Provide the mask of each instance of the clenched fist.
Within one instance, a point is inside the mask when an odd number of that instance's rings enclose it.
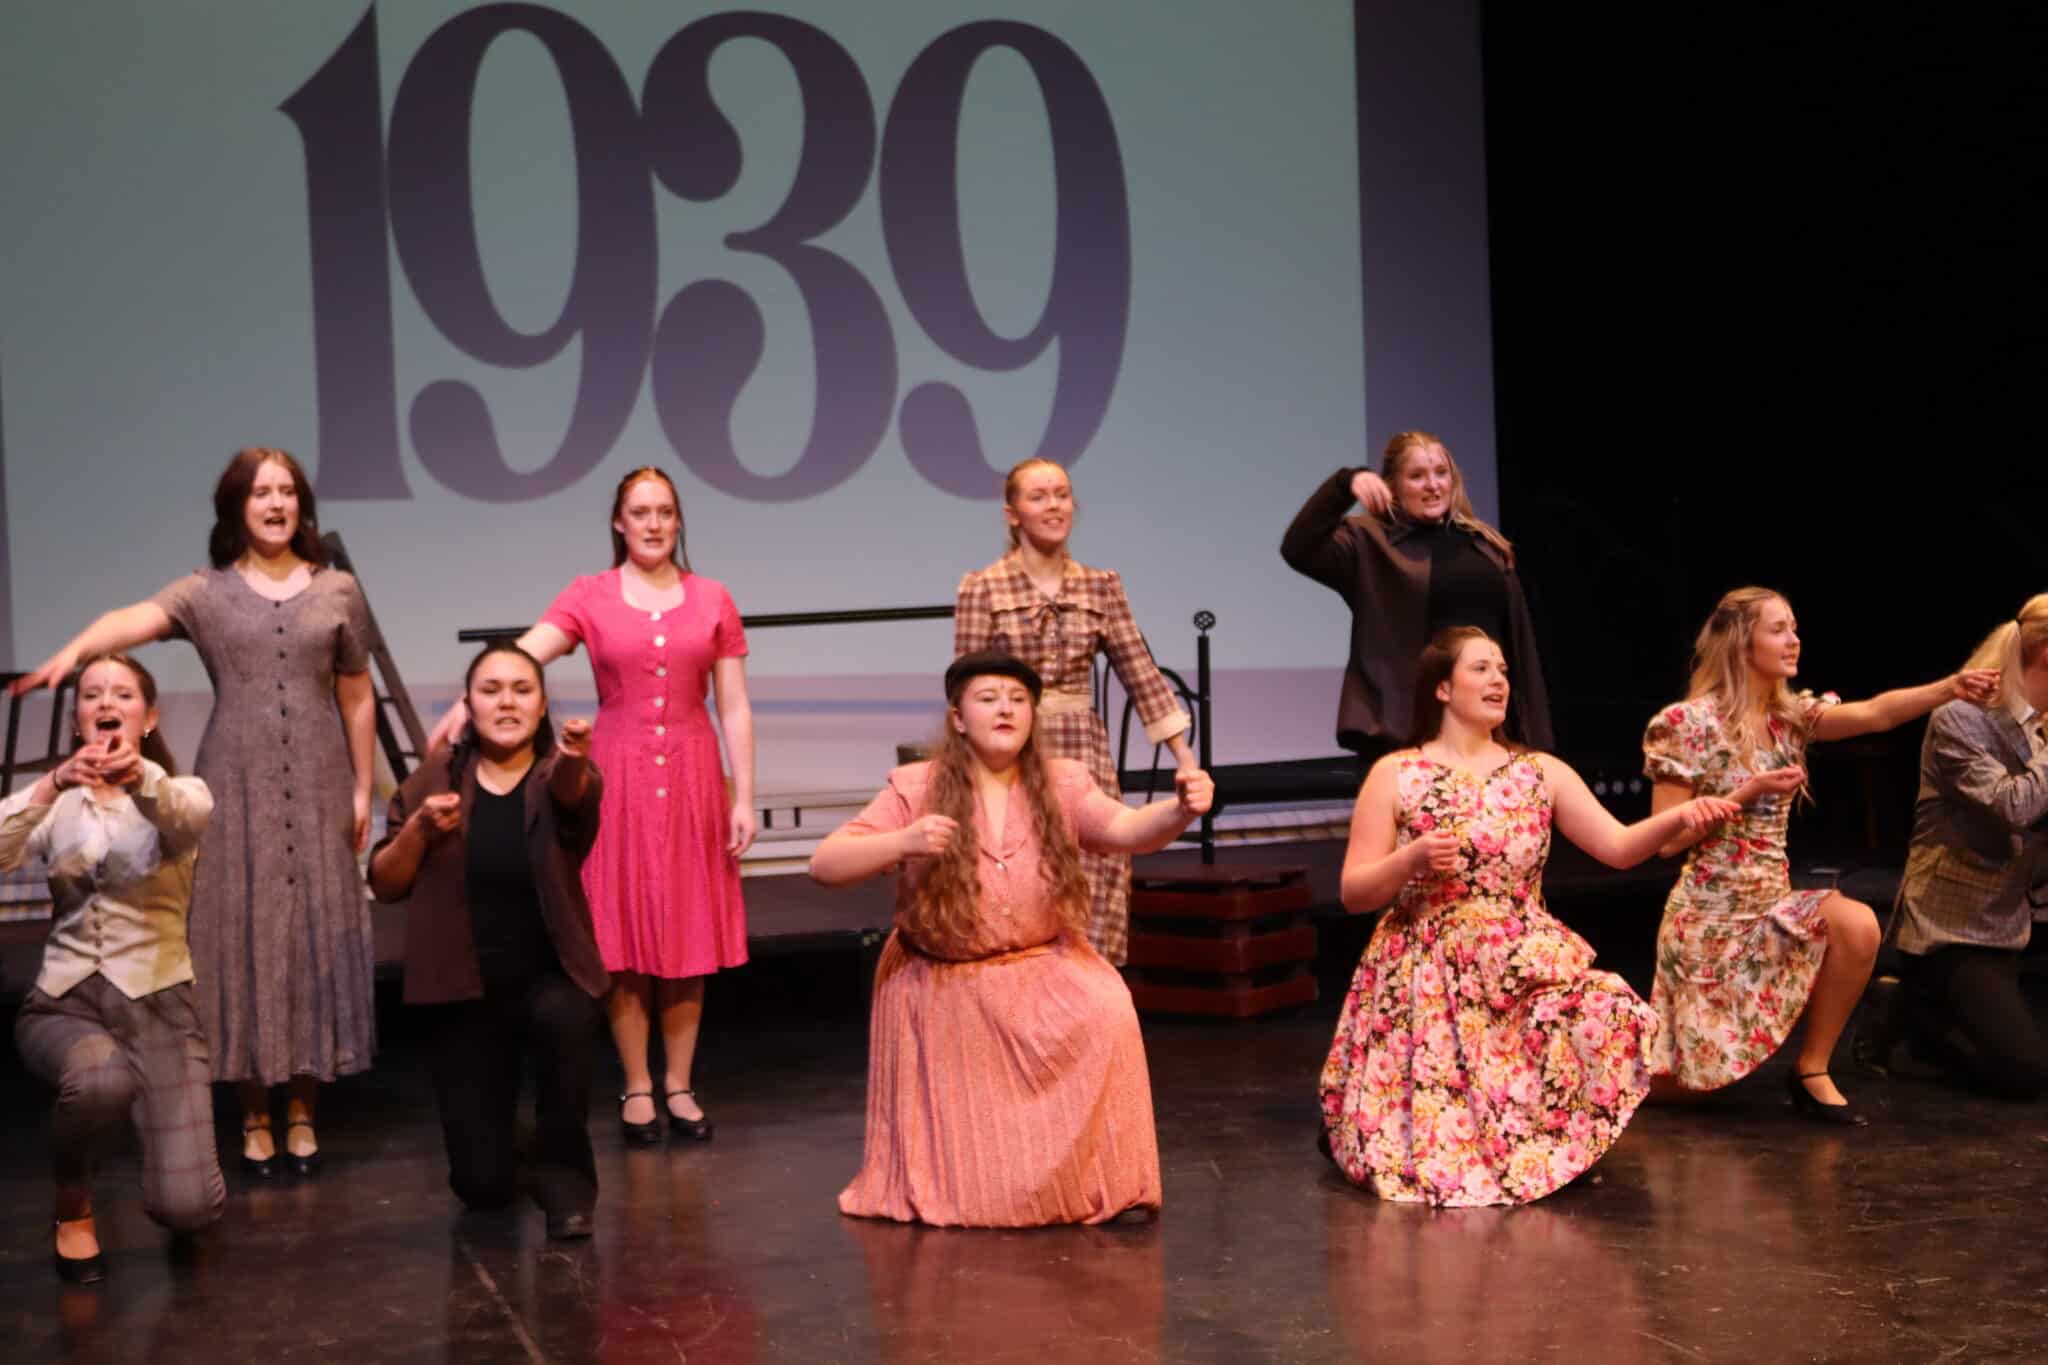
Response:
[[[900,835],[904,857],[938,857],[944,854],[955,838],[958,826],[955,820],[939,814],[927,814],[905,828]]]
[[[1457,834],[1444,830],[1436,830],[1416,838],[1407,846],[1411,863],[1411,877],[1425,873],[1444,874],[1454,871],[1459,867],[1461,859],[1461,842]]]
[[[580,717],[564,720],[557,733],[557,744],[560,751],[566,756],[573,758],[584,758],[588,756],[592,735],[592,726],[588,720]]]
[[[1214,783],[1207,771],[1197,768],[1178,770],[1175,774],[1176,798],[1183,813],[1192,817],[1203,815],[1211,809],[1214,801]]]
[[[430,844],[458,827],[460,820],[460,795],[453,793],[441,793],[426,797],[407,822]]]

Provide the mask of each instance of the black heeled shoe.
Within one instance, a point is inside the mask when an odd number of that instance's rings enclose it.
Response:
[[[251,1158],[247,1152],[247,1134],[257,1131],[270,1132],[269,1121],[258,1124],[245,1121],[242,1129],[245,1139],[244,1149],[240,1157],[241,1168],[244,1173],[262,1179],[274,1178],[278,1172],[278,1164],[275,1153],[267,1158]]]
[[[1868,1120],[1850,1104],[1829,1104],[1816,1097],[1803,1083],[1805,1079],[1827,1077],[1828,1071],[1798,1074],[1796,1070],[1787,1074],[1787,1090],[1794,1111],[1804,1118],[1821,1123],[1840,1126],[1867,1126]]]
[[[53,1263],[58,1277],[65,1283],[75,1285],[96,1285],[106,1280],[106,1264],[103,1251],[88,1257],[79,1258],[67,1257],[52,1246]]]
[[[714,1132],[714,1125],[707,1115],[694,1120],[676,1115],[667,1102],[679,1095],[695,1099],[694,1090],[689,1088],[664,1092],[664,1108],[668,1114],[671,1136],[681,1136],[697,1142],[710,1141]]]
[[[287,1144],[286,1157],[287,1163],[294,1174],[301,1177],[310,1177],[318,1173],[322,1164],[322,1153],[317,1147],[313,1152],[304,1154],[291,1153]],[[287,1121],[287,1134],[292,1128],[303,1127],[313,1130],[312,1121]]]
[[[643,1146],[652,1145],[660,1141],[662,1135],[659,1117],[643,1123],[633,1123],[623,1116],[623,1105],[633,1098],[642,1097],[653,1099],[652,1091],[624,1092],[618,1097],[621,1107],[620,1126],[623,1140],[629,1145]]]

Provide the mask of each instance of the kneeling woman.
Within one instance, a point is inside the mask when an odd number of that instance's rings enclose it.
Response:
[[[513,1128],[523,1063],[531,1057],[537,1082],[533,1187],[552,1238],[589,1236],[597,1179],[587,1127],[598,998],[608,989],[579,875],[599,824],[600,778],[588,759],[591,725],[570,719],[557,740],[548,719],[540,664],[514,644],[489,646],[471,662],[465,684],[470,729],[451,747],[428,758],[391,799],[386,836],[371,856],[370,883],[378,900],[407,900],[405,999],[436,1011],[433,1073],[455,1194],[473,1210],[509,1205],[517,1191]]]
[[[1077,852],[1142,853],[1162,848],[1210,805],[1213,786],[1198,768],[1176,774],[1176,796],[1134,810],[1100,791],[1081,762],[1041,757],[1032,737],[1040,676],[1013,656],[986,650],[958,658],[946,673],[947,719],[935,759],[898,768],[867,809],[825,839],[810,862],[811,876],[826,886],[848,885],[901,864],[896,923],[877,972],[871,1027],[866,1146],[862,1168],[838,1201],[846,1214],[942,1225],[1012,1227],[1101,1222],[1161,1204],[1160,1175],[1147,1070],[1135,1012],[1119,974],[1085,940],[1091,894]]]
[[[144,1206],[153,1219],[176,1232],[192,1232],[218,1220],[225,1195],[213,1133],[209,1049],[198,1018],[186,932],[197,849],[214,804],[201,778],[172,776],[172,760],[159,735],[154,678],[124,654],[89,659],[80,677],[75,725],[83,743],[64,763],[0,805],[0,869],[12,870],[32,856],[47,860],[54,918],[38,977],[16,1019],[16,1037],[28,1069],[57,1088],[52,1144],[56,1188],[55,1265],[64,1280],[88,1284],[105,1278],[90,1197],[95,1150],[131,1116],[141,1143]]]
[[[1589,1169],[1619,1136],[1651,1085],[1645,1054],[1658,1029],[1657,1015],[1615,974],[1594,970],[1592,947],[1546,911],[1540,891],[1553,825],[1602,863],[1624,868],[1646,860],[1668,839],[1730,818],[1740,809],[1732,800],[1701,798],[1625,827],[1596,800],[1573,769],[1551,755],[1510,747],[1500,738],[1511,692],[1500,647],[1476,627],[1456,627],[1440,633],[1421,655],[1414,695],[1413,746],[1376,762],[1357,800],[1342,877],[1342,903],[1355,914],[1393,903],[1367,947],[1346,1000],[1320,1085],[1328,1152],[1349,1178],[1389,1200],[1459,1206],[1518,1204],[1549,1194]]]

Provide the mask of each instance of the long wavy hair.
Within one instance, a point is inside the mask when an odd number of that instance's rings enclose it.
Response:
[[[155,709],[159,695],[157,684],[149,670],[125,652],[103,651],[87,658],[82,662],[77,675],[82,682],[85,671],[101,663],[115,663],[126,669],[134,676],[147,706]],[[176,762],[164,738],[160,724],[141,737],[138,748],[142,757],[158,764],[167,775],[175,776],[178,770]],[[74,707],[74,750],[85,745],[84,727],[77,723],[76,707]]]
[[[548,708],[543,665],[531,654],[510,639],[489,643],[473,657],[466,669],[463,696],[467,703],[474,674],[483,662],[493,655],[506,654],[521,658],[532,667],[541,692],[541,713],[531,742],[536,762],[550,755],[555,749],[555,736]],[[449,750],[448,769],[451,791],[460,789],[465,764],[473,760],[480,751],[472,714],[472,720],[464,726]]]
[[[1753,636],[1764,606],[1773,601],[1789,603],[1782,594],[1770,589],[1752,586],[1731,590],[1722,597],[1695,639],[1687,698],[1711,698],[1719,712],[1722,727],[1740,754],[1747,755],[1766,748],[1768,723],[1775,719],[1794,735],[1801,733],[1802,707],[1782,678],[1760,695],[1749,658]],[[1757,716],[1763,716],[1766,732],[1757,731]]]
[[[293,553],[315,567],[325,567],[328,558],[320,539],[316,494],[302,467],[290,453],[279,448],[253,447],[237,450],[218,479],[213,497],[215,522],[209,536],[209,558],[215,568],[225,568],[237,561],[247,549],[246,506],[258,472],[264,464],[273,463],[285,469],[293,480],[297,496],[297,526],[290,544]]]
[[[686,523],[683,512],[683,503],[673,481],[665,471],[653,466],[642,466],[628,472],[617,486],[608,522],[614,555],[613,567],[619,567],[626,561],[628,554],[625,538],[613,525],[623,517],[624,500],[633,486],[644,479],[657,479],[667,486],[677,510],[676,538],[670,558],[684,574],[691,571],[686,548]]]
[[[965,737],[952,725],[950,712],[972,679],[965,678],[949,697],[949,715],[934,750],[923,812],[944,815],[957,823],[957,833],[945,853],[933,861],[905,918],[905,927],[914,942],[937,943],[972,938],[980,921],[979,849],[972,751]],[[1063,818],[1033,732],[1018,755],[1020,781],[1014,790],[1024,795],[1038,843],[1041,877],[1062,925],[1077,932],[1085,928],[1090,901],[1089,887],[1081,866],[1078,847]],[[1005,819],[1015,818],[1014,805]]]
[[[1451,477],[1450,511],[1447,518],[1451,524],[1486,541],[1500,553],[1510,568],[1516,563],[1512,545],[1497,529],[1478,517],[1471,504],[1459,466],[1449,449],[1437,436],[1423,430],[1409,430],[1396,433],[1384,447],[1379,472],[1390,488],[1394,488],[1410,452],[1435,447],[1443,452]],[[1398,522],[1406,520],[1397,492],[1387,514],[1388,519]]]
[[[1408,743],[1417,748],[1440,735],[1446,704],[1436,697],[1436,689],[1451,677],[1460,656],[1469,643],[1479,640],[1497,644],[1483,629],[1473,626],[1455,626],[1439,631],[1424,648],[1418,658]],[[1492,740],[1513,752],[1523,752],[1526,747],[1507,738],[1498,725],[1491,733]]]
[[[2000,624],[1980,643],[1964,665],[1966,669],[1996,668],[2002,671],[1994,706],[2009,706],[2020,688],[2020,675],[2024,668],[2037,661],[2048,647],[2048,592],[2029,598],[2014,619]]]
[[[1006,506],[1014,507],[1022,475],[1032,468],[1044,465],[1064,475],[1068,472],[1058,462],[1042,457],[1033,456],[1020,461],[1011,467],[1005,477],[1003,488],[1003,500]],[[1021,545],[1021,534],[1018,527],[1006,524],[1009,550],[1015,550]],[[1071,507],[1070,528],[1078,517],[1079,506],[1078,499],[1071,496],[1071,477],[1068,475]]]

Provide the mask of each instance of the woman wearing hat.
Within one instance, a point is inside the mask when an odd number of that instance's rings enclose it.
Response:
[[[896,924],[878,967],[872,1012],[866,1146],[862,1168],[839,1198],[845,1214],[945,1225],[1019,1227],[1146,1216],[1161,1203],[1160,1178],[1147,1071],[1136,1016],[1121,977],[1084,937],[1090,899],[1080,851],[1133,854],[1162,848],[1210,806],[1213,784],[1199,768],[1177,773],[1175,795],[1134,809],[1100,792],[1083,763],[1040,755],[1033,727],[1043,690],[1039,675],[1013,656],[987,650],[958,658],[946,674],[947,717],[933,759],[896,768],[874,802],[823,842],[809,864],[814,880],[841,887],[899,866]]]

